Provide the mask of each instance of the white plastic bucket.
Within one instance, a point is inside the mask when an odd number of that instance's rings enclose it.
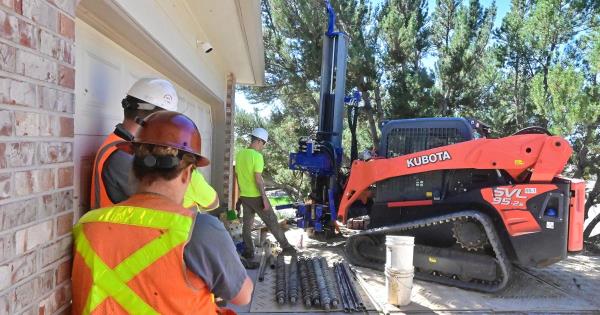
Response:
[[[388,303],[394,305],[400,306],[404,306],[410,304],[414,273],[414,269],[409,271],[400,271],[385,267],[386,284],[386,288],[388,296]]]
[[[404,272],[413,270],[414,237],[408,236],[386,235],[386,268],[390,268],[395,270]]]

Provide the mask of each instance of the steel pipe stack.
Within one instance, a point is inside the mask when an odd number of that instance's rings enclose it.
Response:
[[[265,270],[269,264],[269,259],[275,261],[275,300],[279,305],[288,302],[293,305],[300,301],[307,307],[320,307],[327,311],[341,308],[346,312],[361,312],[366,311],[366,307],[360,295],[355,283],[357,279],[356,275],[346,262],[336,262],[330,270],[326,257],[307,257],[292,255],[289,267],[286,267],[284,255],[272,256],[265,252],[262,258],[259,274],[259,281],[261,281]]]
[[[340,293],[340,299],[342,303],[342,306],[345,312],[351,312],[355,311],[354,305],[353,305],[349,296],[345,285],[340,274],[338,265],[334,263],[334,273],[337,286]]]
[[[366,308],[362,299],[352,279],[353,277],[350,271],[350,267],[349,266],[346,262],[342,262],[341,265],[345,275],[346,276],[346,280],[356,301],[359,308],[359,309],[366,310]]]
[[[354,283],[351,279],[351,275],[348,266],[344,263],[334,263],[334,270],[336,277],[337,284],[340,291],[342,303],[345,311],[362,311],[367,310],[362,300],[362,297],[359,295]]]

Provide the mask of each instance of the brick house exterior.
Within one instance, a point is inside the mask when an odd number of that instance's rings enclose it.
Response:
[[[0,177],[0,314],[69,314],[70,289],[71,239],[70,231],[74,220],[73,181],[74,92],[75,81],[74,39],[75,0],[2,0],[0,7]]]
[[[195,99],[207,103],[211,133],[207,143],[212,147],[211,158],[219,163],[213,169],[212,183],[222,198],[222,203],[227,204],[230,190],[232,126],[236,79],[240,84],[260,84],[264,78],[264,63],[260,29],[260,5],[258,0],[227,0],[219,2],[128,0],[0,0],[0,314],[70,314],[70,280],[72,245],[71,227],[86,209],[90,158],[94,152],[85,132],[78,131],[76,120],[82,117],[78,89],[88,93],[88,81],[77,81],[88,64],[81,60],[76,68],[76,48],[85,44],[76,40],[77,29],[94,29],[136,56],[177,84],[189,108]],[[168,61],[159,54],[145,56],[118,39],[127,37],[132,28],[118,24],[124,21],[143,29],[150,26],[143,18],[151,20],[171,14],[173,22],[189,10],[187,20],[197,12],[204,14],[202,29],[189,31],[212,39],[216,52],[201,64],[180,58],[191,53],[183,41],[165,55],[173,58]],[[241,56],[221,48],[232,46],[231,37],[218,38],[219,30],[210,22],[224,20],[220,13],[240,19],[241,38],[245,39],[246,55]],[[142,40],[156,39],[156,47],[166,47],[160,42],[161,34],[149,28],[147,38],[137,38],[141,50],[150,46]],[[154,5],[153,16],[134,16],[130,21],[126,19],[142,11],[137,9]],[[216,65],[204,73],[201,66],[213,61]],[[115,8],[129,12],[119,17],[110,10]],[[97,144],[107,132],[104,130],[94,135]],[[205,73],[217,73],[213,83]],[[120,118],[121,112],[111,114]],[[105,6],[100,10],[95,10],[96,6]],[[104,124],[114,126],[112,120]],[[163,40],[173,40],[167,35]],[[201,111],[193,108],[192,113]]]

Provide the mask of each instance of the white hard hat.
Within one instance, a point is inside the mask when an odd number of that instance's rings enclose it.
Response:
[[[261,128],[256,128],[252,131],[251,135],[262,140],[266,142],[268,141],[268,133],[265,129]]]
[[[177,111],[178,98],[177,93],[173,85],[168,80],[157,78],[142,78],[135,82],[126,95],[128,95],[139,99],[149,104],[139,104],[138,109],[153,110],[155,105],[165,110],[173,111]]]

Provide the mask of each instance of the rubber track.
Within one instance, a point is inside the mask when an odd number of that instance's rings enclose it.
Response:
[[[361,242],[361,236],[375,236],[391,234],[433,225],[448,223],[461,219],[473,219],[478,221],[483,226],[494,253],[501,273],[499,281],[490,282],[463,281],[443,276],[438,276],[423,272],[415,272],[415,278],[461,288],[466,289],[490,293],[498,292],[505,288],[509,280],[511,272],[511,264],[506,254],[490,218],[486,215],[478,211],[466,210],[441,216],[407,222],[389,226],[366,230],[354,235],[350,236],[346,242],[345,249],[347,259],[353,264],[377,270],[383,270],[383,264],[362,256],[357,250],[358,246]]]

